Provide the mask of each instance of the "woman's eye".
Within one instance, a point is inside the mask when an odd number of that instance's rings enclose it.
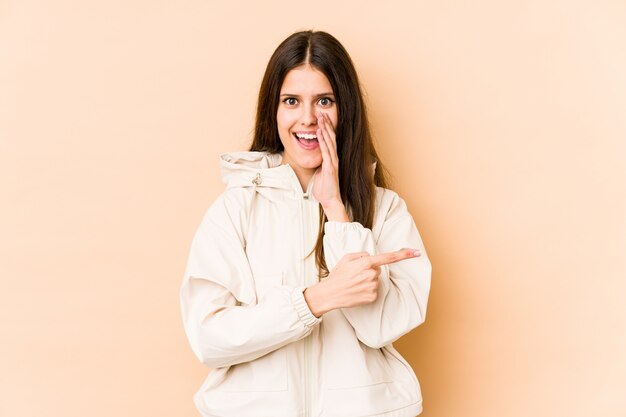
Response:
[[[287,98],[283,100],[284,103],[290,106],[292,106],[297,104],[297,100],[294,98]]]
[[[331,105],[333,101],[330,99],[326,97],[324,98],[322,98],[319,100],[319,104],[325,107],[329,106]]]

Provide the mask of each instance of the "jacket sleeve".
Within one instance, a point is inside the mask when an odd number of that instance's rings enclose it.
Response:
[[[346,223],[329,221],[325,224],[324,251],[327,264],[330,271],[345,254],[363,251],[373,254],[395,251],[404,248],[415,248],[421,251],[420,256],[381,267],[381,273],[379,277],[379,291],[377,299],[372,303],[359,306],[340,309],[354,328],[357,336],[361,342],[372,348],[380,348],[389,344],[419,325],[425,320],[427,302],[430,289],[431,266],[418,231],[404,201],[392,191],[385,190],[386,195],[391,197],[391,201],[386,212],[377,212],[376,217],[384,219],[377,240],[371,230],[356,222]]]
[[[320,320],[312,314],[303,296],[304,287],[293,287],[278,285],[268,288],[261,300],[257,299],[253,277],[246,257],[243,234],[244,210],[233,207],[223,195],[210,207],[193,239],[183,282],[180,291],[180,299],[184,328],[192,349],[200,361],[212,368],[224,367],[253,360],[281,347],[308,335]]]

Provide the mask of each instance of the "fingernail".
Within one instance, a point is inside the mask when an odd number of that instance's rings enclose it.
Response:
[[[420,256],[421,252],[419,250],[415,250],[413,253],[414,256]]]

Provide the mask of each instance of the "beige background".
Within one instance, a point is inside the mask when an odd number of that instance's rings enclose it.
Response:
[[[0,416],[15,417],[196,416],[191,397],[207,373],[188,348],[179,317],[178,291],[191,238],[205,209],[222,189],[216,157],[222,152],[245,149],[251,136],[256,95],[267,59],[280,41],[295,30],[312,28],[329,31],[341,40],[352,55],[365,87],[380,154],[394,176],[394,188],[405,198],[423,236],[435,269],[427,322],[397,343],[422,382],[426,417],[567,416],[626,416],[626,256],[626,4],[622,1],[390,1],[384,8],[374,1],[262,2],[118,0],[110,1],[0,1]]]

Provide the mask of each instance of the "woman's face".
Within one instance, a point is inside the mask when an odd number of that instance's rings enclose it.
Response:
[[[293,168],[301,184],[307,184],[316,169],[322,162],[322,156],[317,139],[318,119],[318,112],[327,113],[335,130],[339,119],[334,94],[327,77],[320,71],[310,65],[304,64],[288,71],[281,88],[277,116],[278,133],[284,148],[282,164],[288,164]]]

